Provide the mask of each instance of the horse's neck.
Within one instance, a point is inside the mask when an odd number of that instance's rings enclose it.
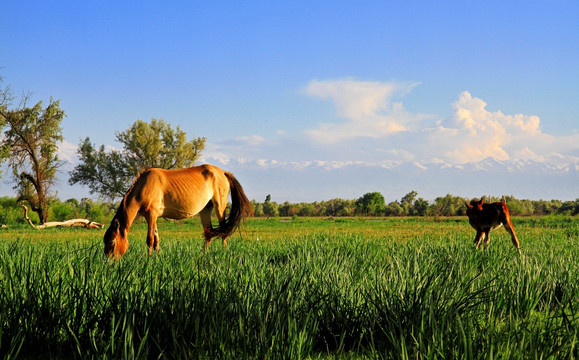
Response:
[[[129,197],[122,202],[119,208],[116,217],[120,220],[121,226],[124,230],[128,232],[138,214],[139,206],[135,200]]]

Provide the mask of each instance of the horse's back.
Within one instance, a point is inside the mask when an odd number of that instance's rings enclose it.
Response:
[[[143,201],[150,203],[150,206],[158,209],[160,216],[176,219],[181,219],[193,216],[200,212],[214,196],[216,180],[222,182],[226,179],[223,170],[208,164],[189,168],[172,170],[168,170],[157,168],[151,168],[145,171],[140,177],[145,179],[142,185],[141,197]]]

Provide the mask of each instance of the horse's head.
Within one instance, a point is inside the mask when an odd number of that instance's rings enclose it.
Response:
[[[470,201],[470,204],[465,202],[465,204],[467,208],[467,215],[469,215],[474,211],[482,211],[483,207],[484,200],[484,196],[479,200],[474,199]]]
[[[112,220],[111,224],[105,233],[103,241],[104,241],[104,252],[106,256],[123,256],[128,248],[127,232],[123,229],[122,229],[119,221],[116,217]]]

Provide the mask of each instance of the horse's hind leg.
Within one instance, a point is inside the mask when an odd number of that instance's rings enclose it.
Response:
[[[227,191],[223,191],[220,195],[215,194],[214,199],[215,211],[219,224],[220,230],[224,233],[226,233],[225,227],[226,217],[226,210],[229,190],[228,188]],[[221,235],[222,241],[224,246],[227,246],[227,235]]]
[[[211,214],[213,206],[211,200],[203,210],[199,213],[203,229],[205,241],[204,245],[204,249],[207,249],[211,242],[213,234],[213,230],[211,220]]]

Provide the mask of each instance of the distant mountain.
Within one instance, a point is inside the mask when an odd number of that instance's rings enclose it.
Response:
[[[357,198],[368,192],[378,191],[384,195],[387,201],[397,200],[412,190],[416,190],[420,197],[430,200],[448,194],[467,197],[477,197],[484,194],[493,195],[512,195],[518,198],[571,200],[579,198],[579,162],[562,167],[528,160],[502,161],[488,158],[478,162],[454,165],[441,162],[431,163],[403,162],[370,163],[362,162],[329,162],[319,161],[282,163],[263,160],[255,161],[240,161],[232,160],[225,164],[217,164],[236,174],[250,195],[257,200],[263,200],[267,194],[271,194],[274,201],[307,202],[337,198],[352,199]]]

